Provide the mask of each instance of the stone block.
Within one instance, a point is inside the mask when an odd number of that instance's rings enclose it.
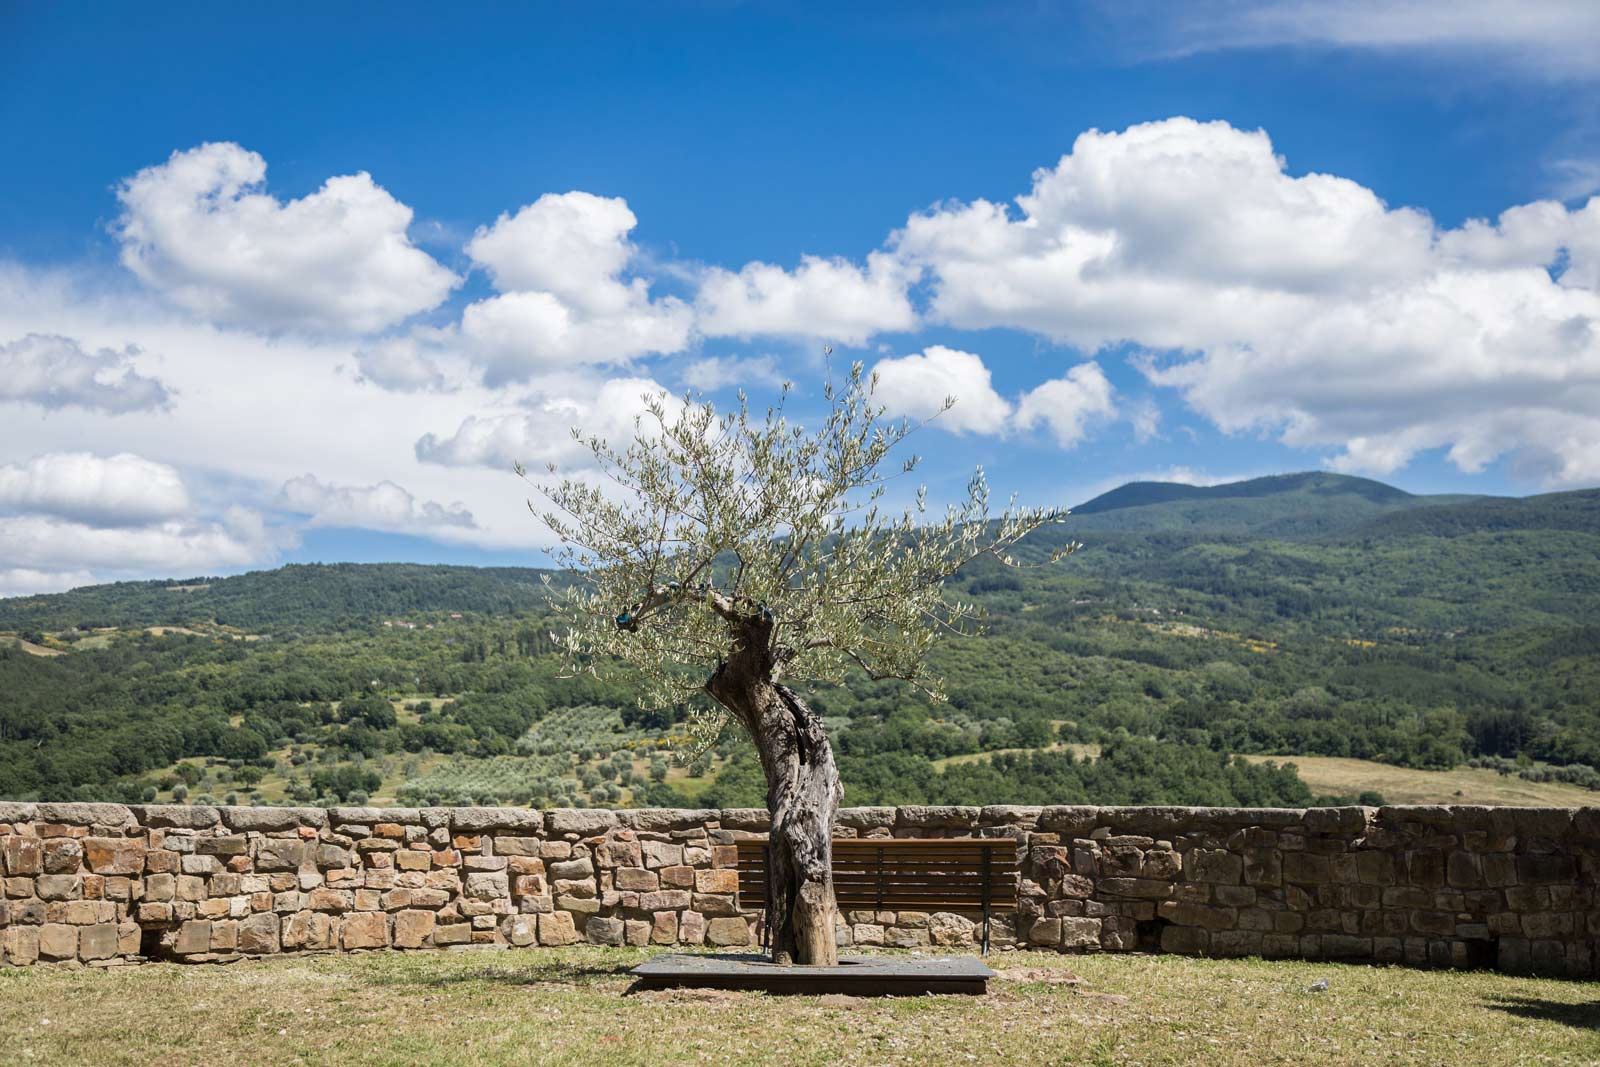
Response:
[[[641,867],[620,867],[614,870],[614,883],[617,889],[644,892],[656,891],[659,887],[661,881],[655,872]]]
[[[503,924],[502,932],[505,939],[515,946],[522,947],[534,944],[536,940],[536,915],[519,915],[510,916]]]
[[[623,826],[636,831],[663,833],[703,828],[706,823],[718,820],[719,811],[712,809],[646,809],[625,810],[617,813],[619,822]]]
[[[62,901],[82,898],[83,882],[82,876],[70,874],[42,874],[35,879],[35,891],[40,899],[47,901]]]
[[[1319,885],[1331,882],[1332,878],[1331,866],[1328,857],[1304,852],[1283,853],[1282,860],[1282,876],[1285,881],[1303,885]]]
[[[854,944],[862,946],[882,946],[885,942],[885,929],[882,925],[867,923],[857,923],[852,926],[852,940]]]
[[[435,929],[436,917],[434,912],[423,910],[401,910],[394,915],[393,943],[396,948],[420,948],[429,944]]]
[[[0,857],[3,861],[4,872],[10,876],[36,875],[43,872],[43,843],[39,838],[12,834],[0,836]]]
[[[246,836],[240,834],[236,835],[210,836],[196,838],[194,851],[197,856],[226,857],[242,856],[247,853],[248,841]]]
[[[975,925],[973,921],[961,915],[945,912],[930,914],[925,925],[931,944],[939,946],[971,945],[975,937]]]
[[[695,884],[695,868],[688,866],[678,865],[660,868],[657,872],[661,886],[668,888],[675,888],[692,889]]]
[[[671,911],[658,911],[653,914],[649,939],[651,943],[661,945],[671,945],[677,942],[679,925],[677,912]]]
[[[203,920],[191,920],[183,923],[177,933],[173,946],[174,952],[180,955],[187,955],[208,952],[211,944],[212,922]]]
[[[16,966],[33,964],[39,957],[40,935],[40,926],[11,926],[0,928],[0,961]]]
[[[509,898],[509,880],[504,872],[474,872],[467,875],[464,889],[467,896],[480,900],[495,900]]]
[[[575,834],[581,837],[596,836],[618,826],[618,817],[614,811],[594,809],[555,809],[548,812],[548,829],[551,834]]]
[[[446,924],[439,924],[435,926],[433,934],[433,942],[436,947],[471,943],[473,931],[471,923],[463,922]]]
[[[328,821],[327,811],[321,808],[301,807],[235,807],[219,808],[222,823],[230,829],[241,832],[250,831],[265,832],[291,831],[303,828],[317,829],[326,828]]]
[[[1161,929],[1160,944],[1162,951],[1189,955],[1204,954],[1209,948],[1211,932],[1201,927],[1169,925]]]
[[[674,868],[683,864],[683,847],[678,844],[653,840],[641,842],[641,850],[645,866],[653,870],[664,868]]]
[[[429,870],[433,864],[433,854],[431,850],[421,849],[404,849],[395,853],[394,862],[397,869],[401,871],[411,871],[416,872]]]
[[[165,924],[171,922],[173,918],[173,905],[166,902],[145,902],[138,905],[137,916],[139,922],[153,924]]]
[[[537,915],[538,944],[549,946],[569,945],[575,943],[579,940],[571,914],[566,912],[551,912]]]
[[[695,888],[698,893],[709,894],[734,894],[738,888],[738,871],[731,869],[696,870],[695,879]]]
[[[566,894],[556,894],[553,901],[554,907],[560,910],[580,915],[591,915],[598,914],[602,906],[600,901],[592,897],[582,897]]]
[[[1516,870],[1519,881],[1526,886],[1571,881],[1576,877],[1576,868],[1572,855],[1553,851],[1552,853],[1524,853],[1516,856]]]
[[[889,947],[913,949],[930,945],[930,931],[924,928],[918,928],[914,929],[896,926],[885,929],[885,945]]]
[[[216,807],[197,805],[175,805],[132,805],[130,809],[139,826],[154,829],[172,828],[196,830],[212,829],[220,823],[220,813]]]
[[[78,943],[80,927],[57,923],[49,923],[39,928],[38,958],[55,961],[74,959],[78,956]]]
[[[723,947],[744,946],[750,944],[750,932],[748,923],[743,918],[731,917],[719,917],[708,920],[705,935],[706,942],[715,946]]]
[[[41,803],[36,806],[36,817],[39,821],[74,827],[131,828],[136,825],[131,811],[125,805],[106,803]]]
[[[639,898],[639,906],[644,910],[652,911],[667,910],[681,910],[691,906],[692,894],[684,890],[664,890],[642,893]]]
[[[85,961],[109,959],[117,955],[120,942],[119,928],[116,923],[106,923],[82,927],[79,934],[78,957]]]
[[[79,872],[82,864],[83,847],[76,838],[50,838],[43,841],[43,871],[48,874],[74,874]]]
[[[146,849],[144,841],[137,838],[87,837],[83,843],[83,848],[91,870],[100,875],[132,875],[142,873],[144,869]]]
[[[588,855],[584,854],[575,858],[547,863],[546,870],[552,880],[573,880],[593,878],[595,869],[593,862]]]
[[[493,837],[493,851],[496,856],[505,856],[540,857],[542,842],[541,838],[530,836],[497,836]]]
[[[1101,946],[1102,920],[1098,918],[1076,917],[1064,917],[1059,920],[1060,924],[1060,944],[1067,949],[1098,950]]]
[[[315,857],[315,843],[289,838],[263,838],[256,844],[255,869],[266,872],[297,870]]]
[[[585,939],[593,944],[619,946],[624,943],[625,931],[624,922],[620,919],[595,915],[589,918],[584,927]]]
[[[351,910],[354,903],[352,891],[348,890],[328,888],[324,886],[312,890],[306,897],[306,906],[313,911],[343,912]]]
[[[340,929],[341,946],[346,950],[385,947],[388,943],[388,920],[386,914],[379,912],[350,913],[343,918]]]
[[[237,947],[240,952],[252,954],[266,954],[279,952],[281,928],[279,916],[271,911],[253,915],[240,922]]]
[[[981,812],[980,807],[947,805],[932,806],[918,805],[907,805],[897,808],[895,826],[901,827],[956,829],[970,829],[976,826]]]
[[[1470,852],[1457,849],[1448,854],[1446,862],[1446,880],[1450,886],[1461,889],[1475,889],[1483,884],[1481,867],[1478,856]]]
[[[1282,853],[1276,848],[1263,847],[1245,848],[1241,857],[1243,866],[1242,875],[1245,885],[1260,887],[1275,887],[1281,885],[1283,876],[1282,863]]]
[[[1189,853],[1188,877],[1192,881],[1235,885],[1241,883],[1243,875],[1243,857],[1222,849],[1196,849]]]

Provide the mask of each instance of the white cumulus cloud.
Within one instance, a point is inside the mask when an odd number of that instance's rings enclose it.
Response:
[[[1109,418],[1115,414],[1114,390],[1097,363],[1076,364],[1063,378],[1047,381],[1025,394],[1017,405],[1015,425],[1023,431],[1044,423],[1062,448],[1071,448],[1082,440],[1091,421],[1098,418]]]
[[[1027,431],[1043,424],[1062,448],[1071,448],[1083,439],[1091,422],[1116,416],[1115,390],[1096,362],[1074,365],[1062,378],[1049,380],[1023,393],[1014,403],[1005,399],[993,388],[991,372],[979,355],[935,345],[916,355],[880,360],[872,370],[878,381],[874,395],[890,414],[922,419],[940,410],[948,397],[956,401],[931,424],[949,432],[995,435]]]
[[[940,411],[948,398],[954,398],[955,404],[937,418],[935,425],[950,432],[997,433],[1004,429],[1013,414],[1012,406],[994,390],[990,371],[979,355],[936,345],[928,347],[923,353],[881,360],[871,370],[877,381],[873,397],[893,415],[924,419]]]
[[[670,419],[683,403],[651,379],[621,378],[607,381],[589,396],[549,396],[540,401],[536,410],[467,417],[454,433],[445,438],[429,432],[416,442],[415,455],[421,462],[460,467],[484,466],[508,469],[519,462],[534,472],[552,462],[561,466],[583,466],[589,458],[589,452],[571,438],[574,426],[588,435],[598,435],[621,449],[636,435],[635,419],[644,414],[647,395],[661,398]],[[648,436],[652,421],[645,416],[636,429]]]
[[[623,364],[645,355],[677,353],[687,345],[693,321],[692,308],[674,296],[652,299],[646,279],[622,277],[637,250],[627,238],[638,222],[624,200],[572,192],[545,195],[513,214],[502,215],[492,226],[480,227],[467,246],[468,255],[487,271],[500,294],[469,305],[463,312],[459,333],[480,363],[490,386],[526,380],[541,372],[583,364]]]
[[[433,501],[421,500],[391,480],[368,486],[343,486],[324,483],[310,473],[284,483],[281,496],[284,507],[307,516],[311,526],[355,527],[393,532],[424,534],[442,527],[472,528],[475,524],[472,514],[459,501],[446,506]]]
[[[84,570],[56,571],[46,571],[24,568],[0,568],[0,598],[27,596],[63,592],[86,585],[95,584],[99,581],[91,572]]]
[[[862,268],[843,259],[805,256],[794,271],[763,262],[751,262],[736,273],[722,268],[710,268],[702,277],[696,303],[698,329],[707,336],[785,335],[860,344],[876,333],[913,330],[919,322],[907,291],[914,277],[897,257],[875,251]]]
[[[97,573],[155,572],[193,574],[220,567],[241,567],[272,560],[285,542],[280,532],[268,528],[259,513],[237,505],[226,510],[219,521],[168,521],[138,526],[99,526],[38,514],[0,516],[0,557],[17,570],[60,571],[86,570]]]
[[[170,406],[170,390],[158,379],[140,374],[133,365],[140,352],[131,345],[119,352],[105,347],[91,353],[70,337],[32,333],[0,346],[0,400],[33,404],[50,411],[72,407],[109,414],[158,410]]]
[[[97,523],[136,524],[180,517],[191,511],[190,496],[177,469],[127,452],[103,458],[90,453],[47,453],[22,464],[0,466],[0,508],[45,514]]]
[[[707,357],[693,361],[682,369],[680,376],[685,385],[697,390],[710,392],[730,386],[751,390],[757,387],[771,387],[781,385],[785,378],[775,358],[769,355],[753,357]]]
[[[239,325],[271,332],[286,330],[357,333],[379,330],[443,302],[460,279],[410,242],[407,233],[413,213],[364,173],[329,178],[318,191],[286,203],[265,192],[266,161],[235,143],[209,143],[173,154],[167,162],[142,170],[122,183],[117,192],[123,210],[114,230],[122,243],[122,262],[143,281],[177,304],[217,324]]]
[[[912,217],[891,241],[899,254],[928,272],[933,318],[961,327],[1011,327],[1029,330],[1091,352],[1125,342],[1146,350],[1142,363],[1151,382],[1180,390],[1189,404],[1225,430],[1276,429],[1287,444],[1333,448],[1334,465],[1379,473],[1395,471],[1422,450],[1441,448],[1465,471],[1506,456],[1521,474],[1555,485],[1600,481],[1600,199],[1577,211],[1549,202],[1514,207],[1499,218],[1441,231],[1423,211],[1390,207],[1359,183],[1326,174],[1291,175],[1264,132],[1177,118],[1111,133],[1087,131],[1055,167],[1040,170],[1015,210],[985,201],[946,204]]]

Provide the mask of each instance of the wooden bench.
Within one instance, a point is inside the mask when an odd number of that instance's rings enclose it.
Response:
[[[972,838],[914,839],[892,838],[837,839],[832,842],[834,892],[841,910],[875,910],[982,911],[982,953],[988,953],[991,910],[1015,907],[1018,893],[1019,843],[1011,838]],[[765,911],[767,900],[767,841],[757,839],[738,841],[738,898],[742,909]]]

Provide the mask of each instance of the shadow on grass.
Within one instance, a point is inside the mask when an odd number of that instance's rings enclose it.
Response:
[[[489,966],[463,971],[419,975],[372,973],[363,976],[368,985],[388,987],[402,987],[445,988],[474,983],[489,983],[518,986],[553,984],[588,986],[605,984],[630,975],[633,963],[610,965],[591,965],[555,963],[523,967]]]
[[[1552,1022],[1587,1030],[1600,1030],[1600,1000],[1584,1003],[1571,1003],[1528,997],[1501,996],[1496,998],[1497,1002],[1489,1002],[1485,1006],[1527,1019]]]

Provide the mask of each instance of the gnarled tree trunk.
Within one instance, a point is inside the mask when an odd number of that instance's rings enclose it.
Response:
[[[770,623],[753,622],[741,636],[736,651],[707,682],[707,691],[746,727],[758,751],[768,784],[768,807],[772,817],[767,892],[767,913],[774,962],[825,965],[837,963],[835,925],[837,909],[831,875],[831,845],[833,822],[843,793],[832,751],[819,717],[787,687],[774,680],[766,639]]]

